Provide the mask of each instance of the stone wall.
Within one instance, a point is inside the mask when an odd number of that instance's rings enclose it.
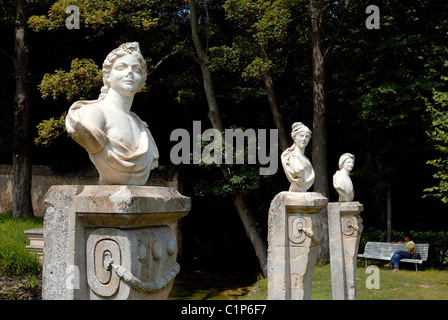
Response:
[[[76,172],[61,172],[52,166],[34,165],[32,168],[32,201],[34,213],[36,217],[41,217],[45,216],[46,206],[44,202],[45,195],[49,188],[54,185],[98,185],[99,174],[93,166],[81,170]],[[12,165],[0,165],[0,213],[12,210],[13,188],[13,169]],[[151,172],[147,185],[154,186],[174,187],[180,192],[182,192],[178,177],[178,172],[177,167],[159,167]]]

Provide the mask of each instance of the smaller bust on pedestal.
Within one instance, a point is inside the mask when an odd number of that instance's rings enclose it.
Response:
[[[353,154],[345,153],[340,157],[338,165],[339,169],[333,176],[333,185],[339,195],[339,202],[349,202],[353,201],[354,197],[354,191],[352,182],[349,175],[352,170],[354,166],[355,158]]]
[[[311,187],[314,182],[315,176],[314,170],[310,161],[305,155],[305,149],[311,138],[311,132],[307,126],[300,122],[297,122],[292,125],[292,131],[291,135],[294,142],[292,146],[284,151],[281,156],[281,160],[283,168],[288,179],[291,183],[289,190],[291,192],[306,192]]]

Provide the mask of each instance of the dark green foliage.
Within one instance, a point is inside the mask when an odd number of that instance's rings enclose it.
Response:
[[[448,92],[444,92],[433,90],[433,100],[436,105],[434,105],[425,98],[427,109],[431,116],[431,129],[427,133],[429,138],[434,142],[436,150],[440,151],[441,157],[426,162],[439,170],[432,176],[440,183],[436,186],[424,189],[427,194],[440,199],[444,203],[448,203],[448,162],[447,158],[448,152],[448,112],[447,108],[448,104]],[[442,77],[442,80],[447,81],[448,77]]]
[[[148,30],[156,26],[159,19],[151,7],[155,1],[149,0],[109,0],[105,1],[69,0],[59,0],[54,2],[49,11],[48,16],[44,15],[39,16],[33,15],[28,22],[34,31],[53,30],[65,27],[65,21],[68,16],[65,9],[70,5],[76,5],[79,9],[79,16],[83,27],[91,28],[93,32],[98,35],[102,35],[106,29],[110,29],[117,25],[123,25],[130,28],[138,30]]]
[[[70,71],[66,72],[62,70],[57,70],[52,74],[45,74],[40,85],[38,87],[44,100],[48,99],[50,97],[56,100],[65,95],[66,101],[71,102],[78,100],[84,100],[89,98],[93,98],[96,93],[97,96],[102,84],[102,72],[92,59],[74,59],[71,63]]]

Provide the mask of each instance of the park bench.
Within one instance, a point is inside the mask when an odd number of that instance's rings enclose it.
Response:
[[[376,259],[385,260],[389,261],[396,250],[404,250],[404,243],[375,242],[367,242],[363,254],[358,254],[357,257],[361,258],[365,258],[366,268],[367,266],[367,259]],[[417,265],[428,259],[429,244],[423,243],[421,244],[415,244],[415,251],[421,255],[421,259],[404,259],[400,260],[400,263],[404,262],[409,263],[415,263],[416,271],[418,270]]]

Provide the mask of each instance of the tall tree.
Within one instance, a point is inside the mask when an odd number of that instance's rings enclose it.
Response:
[[[224,132],[224,125],[223,127],[221,116],[216,98],[216,96],[212,77],[211,72],[209,68],[207,59],[208,53],[208,42],[205,48],[202,44],[199,34],[198,16],[196,7],[196,3],[193,1],[187,1],[189,6],[190,14],[190,18],[192,38],[195,48],[197,56],[197,61],[201,68],[204,89],[206,94],[209,110],[208,116],[210,120],[213,127],[221,132]]]
[[[286,128],[274,84],[274,76],[288,61],[288,51],[285,44],[289,38],[288,27],[291,20],[291,0],[269,1],[245,0],[226,0],[223,6],[226,11],[227,19],[234,22],[238,31],[231,46],[224,45],[212,48],[213,58],[213,67],[223,66],[229,69],[238,69],[246,79],[251,77],[260,79],[264,86],[273,121],[278,132],[280,146],[283,151],[290,146],[289,132]]]
[[[197,61],[200,65],[202,73],[204,89],[206,93],[207,101],[209,108],[209,117],[213,127],[220,132],[224,132],[224,128],[220,114],[217,101],[211,72],[207,62],[208,52],[208,42],[205,47],[201,41],[199,33],[197,6],[195,0],[186,0],[189,6],[192,38],[194,43],[197,55]],[[245,197],[238,189],[236,185],[232,185],[231,195],[236,209],[243,224],[247,234],[254,248],[259,261],[262,272],[266,277],[267,273],[267,249],[266,244],[261,235],[256,224]],[[227,180],[231,178],[232,174],[231,170],[225,167],[221,167],[222,173]]]
[[[9,53],[3,49],[0,51],[12,61],[14,65],[16,74],[15,76],[16,84],[13,113],[13,124],[14,138],[12,154],[12,160],[14,173],[13,198],[13,206],[12,211],[14,219],[24,215],[30,217],[34,217],[31,198],[32,173],[31,146],[32,141],[30,124],[31,112],[28,69],[29,53],[27,38],[27,21],[26,2],[23,0],[13,1],[14,15],[14,54]],[[4,17],[8,16],[6,12],[3,12]]]
[[[34,217],[31,198],[32,171],[31,150],[31,130],[30,126],[31,110],[28,72],[29,50],[27,42],[27,17],[25,5],[25,1],[21,0],[16,3],[15,45],[14,44],[15,57],[14,61],[16,72],[16,84],[14,116],[14,122],[15,138],[13,158],[14,176],[13,207],[13,216],[17,218],[22,215]]]
[[[329,197],[328,173],[327,160],[327,123],[325,76],[325,62],[326,54],[323,48],[323,15],[324,9],[321,3],[315,0],[310,1],[312,51],[312,63],[313,67],[312,71],[313,89],[313,126],[312,149],[312,161],[316,176],[313,187],[315,192],[319,192],[325,197]],[[321,243],[321,247],[319,255],[320,260],[329,260],[329,250],[327,213],[325,209],[322,214],[324,222],[325,235]]]
[[[319,7],[316,0],[311,0],[310,3],[312,31],[312,58],[313,70],[312,74],[313,84],[313,127],[312,150],[312,158],[315,171],[319,173],[316,177],[314,184],[314,190],[321,193],[327,198],[329,194],[327,160],[327,133],[326,128],[327,114],[326,110],[325,73],[325,63],[326,55],[323,48],[323,8]]]

